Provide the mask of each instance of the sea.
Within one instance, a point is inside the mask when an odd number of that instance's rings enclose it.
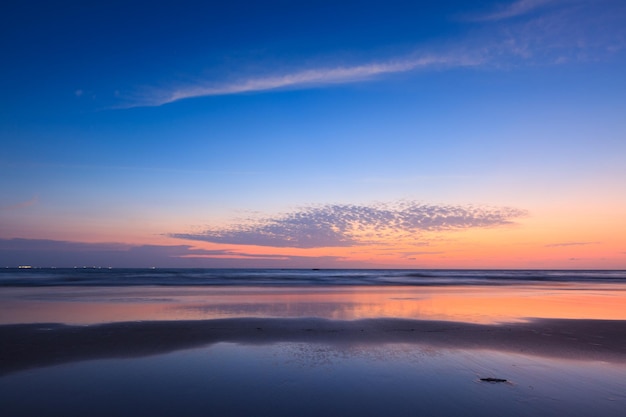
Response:
[[[623,417],[626,409],[626,271],[568,270],[213,269],[27,268],[0,268],[0,416],[189,416],[387,416],[550,416],[554,415]]]
[[[626,284],[626,270],[483,270],[421,269],[417,270],[397,269],[222,269],[112,268],[85,267],[77,268],[45,268],[21,267],[0,269],[0,287],[89,286],[273,286],[281,287],[286,286],[424,286],[513,285],[539,283],[581,283]]]

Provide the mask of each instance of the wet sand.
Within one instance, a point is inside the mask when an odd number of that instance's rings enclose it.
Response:
[[[21,416],[172,416],[248,416],[252,415],[293,416],[448,416],[467,415],[495,416],[564,415],[585,417],[589,415],[622,416],[626,405],[626,290],[620,286],[595,286],[591,289],[575,284],[500,287],[270,288],[133,288],[5,288],[0,295],[0,415]]]
[[[80,326],[57,324],[20,324],[0,326],[0,375],[27,369],[93,359],[138,357],[165,353],[224,342],[255,345],[289,342],[336,345],[340,346],[403,343],[439,348],[462,349],[482,349],[564,359],[626,363],[626,321],[616,320],[537,319],[524,322],[497,324],[482,324],[442,321],[395,319],[333,320],[314,318],[273,319],[269,318],[235,318],[210,320],[121,322]]]

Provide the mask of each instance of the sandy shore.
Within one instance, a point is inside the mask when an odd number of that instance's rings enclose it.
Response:
[[[626,359],[626,321],[593,320],[538,319],[527,322],[489,325],[456,322],[395,319],[375,319],[344,321],[309,318],[285,319],[259,318],[238,318],[195,321],[169,321],[121,322],[84,326],[71,326],[59,324],[24,324],[0,326],[0,375],[22,370],[82,360],[147,356],[222,342],[249,344],[266,344],[278,342],[320,343],[342,345],[400,343],[423,345],[438,348],[463,349],[485,349],[539,356],[581,360],[592,360],[625,363]]]

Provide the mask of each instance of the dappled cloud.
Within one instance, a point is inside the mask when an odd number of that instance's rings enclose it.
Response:
[[[339,204],[300,208],[291,212],[263,218],[245,220],[221,227],[210,228],[198,233],[173,233],[172,237],[216,243],[229,244],[301,248],[332,247],[346,247],[373,244],[385,244],[397,239],[418,238],[423,232],[432,232],[501,226],[512,224],[514,219],[525,215],[525,211],[519,209],[504,207],[483,207],[455,205],[431,205],[414,202],[401,202],[393,204],[361,205],[347,204]]]

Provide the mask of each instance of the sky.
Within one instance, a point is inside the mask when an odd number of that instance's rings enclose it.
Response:
[[[626,269],[626,3],[621,0],[362,1],[50,1],[8,0],[0,4],[0,266],[81,267],[465,268]]]

